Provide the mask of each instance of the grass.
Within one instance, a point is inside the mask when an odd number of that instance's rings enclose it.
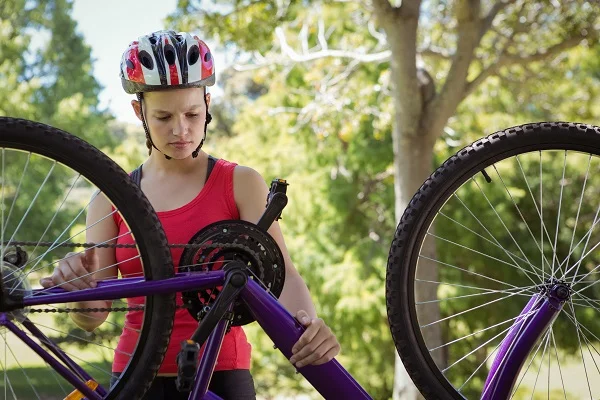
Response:
[[[61,377],[47,367],[28,367],[21,369],[8,369],[6,381],[3,371],[0,375],[0,396],[9,399],[16,397],[20,400],[38,399],[45,400],[62,400],[74,389]],[[97,363],[92,363],[98,368],[110,371],[110,364]],[[108,387],[110,377],[106,375],[106,379],[98,382],[105,387]],[[96,373],[94,377],[99,379],[104,377]],[[10,384],[5,384],[5,382],[10,382]],[[31,388],[35,386],[35,391]]]

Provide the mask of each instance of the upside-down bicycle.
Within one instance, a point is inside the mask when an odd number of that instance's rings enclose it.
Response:
[[[204,228],[185,245],[178,273],[173,274],[170,248],[151,205],[125,172],[100,151],[76,137],[46,125],[18,119],[0,118],[0,236],[1,249],[0,326],[0,388],[5,398],[44,398],[45,387],[20,364],[24,350],[15,343],[22,342],[40,357],[48,379],[56,381],[67,398],[118,399],[140,398],[154,378],[169,340],[175,309],[175,293],[183,293],[184,305],[200,321],[191,342],[192,363],[183,363],[178,379],[190,392],[190,399],[217,399],[207,388],[227,327],[257,321],[287,358],[304,328],[277,302],[285,277],[281,252],[266,230],[286,205],[285,191],[275,182],[264,216],[255,224],[239,221],[222,221]],[[394,342],[412,378],[427,399],[600,398],[597,382],[600,326],[597,322],[598,234],[600,177],[596,176],[600,153],[600,128],[580,124],[545,123],[525,125],[490,135],[452,156],[427,180],[410,203],[396,231],[387,267],[386,292],[388,315]],[[107,197],[128,225],[143,266],[143,275],[100,281],[96,288],[67,293],[60,288],[32,289],[32,285],[69,250],[112,245],[108,243],[85,243],[85,211],[95,190]],[[64,307],[65,303],[93,300],[113,300],[112,311],[130,311],[129,305],[118,307],[119,300],[143,296],[143,325],[129,363],[113,387],[107,384],[111,372],[77,354],[76,341],[110,352],[115,350],[95,337],[77,333],[48,320],[47,313],[78,312]],[[323,365],[298,369],[325,399],[366,399],[370,396],[335,360]],[[198,362],[194,350],[204,343],[206,348]],[[108,322],[121,329],[116,319]]]

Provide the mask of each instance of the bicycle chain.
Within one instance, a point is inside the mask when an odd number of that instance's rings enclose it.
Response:
[[[103,243],[99,244],[93,243],[67,243],[57,244],[50,242],[14,241],[9,243],[15,246],[57,247],[66,247],[73,248],[80,247],[89,248],[93,247],[100,248],[135,248],[136,244],[111,244]],[[138,311],[144,310],[145,306],[138,306],[136,307],[107,307],[85,308],[64,308],[60,309],[56,308],[48,309],[28,309],[28,313],[68,313],[75,312],[79,313],[96,312],[109,312],[113,311],[117,312]],[[252,254],[259,264],[261,263],[260,259],[255,252],[246,246],[241,244],[229,243],[214,243],[208,244],[204,243],[196,244],[189,244],[168,244],[168,248],[201,248],[205,249],[214,248],[229,248],[242,249]],[[176,309],[186,309],[191,307],[185,304],[183,305],[176,305]],[[10,244],[4,241],[3,245]]]

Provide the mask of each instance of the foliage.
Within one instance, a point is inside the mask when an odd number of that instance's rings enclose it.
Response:
[[[177,13],[169,19],[181,30],[203,29],[202,34],[220,41],[224,49],[237,52],[247,68],[242,72],[231,69],[221,74],[225,97],[211,105],[216,120],[210,125],[206,148],[211,154],[254,167],[268,180],[277,177],[288,179],[290,201],[281,221],[292,257],[311,290],[319,314],[331,326],[342,344],[340,360],[375,399],[389,398],[392,393],[394,354],[385,311],[384,282],[387,253],[395,228],[392,129],[397,114],[389,58],[380,58],[373,62],[360,62],[350,56],[324,56],[297,63],[284,51],[286,45],[300,56],[323,49],[323,38],[330,47],[382,54],[390,47],[367,6],[359,2],[282,2],[266,1],[206,2],[179,0]],[[48,122],[80,135],[101,147],[111,150],[106,114],[97,105],[98,84],[92,79],[89,50],[77,34],[69,15],[71,4],[65,0],[45,2],[10,0],[0,4],[0,80],[8,90],[0,91],[0,113]],[[461,103],[435,147],[435,166],[474,139],[499,129],[532,120],[558,119],[596,122],[600,110],[595,104],[599,91],[600,49],[592,41],[545,62],[502,64]],[[512,55],[529,54],[587,26],[588,2],[564,2],[555,10],[552,2],[530,2],[514,1],[483,40],[468,74],[472,80],[499,60],[503,49]],[[446,81],[452,52],[457,40],[456,1],[429,1],[422,4],[418,47],[436,50],[422,53],[424,64],[436,80],[437,92]],[[254,325],[248,328],[254,348],[253,371],[259,392],[264,396],[310,391]],[[113,153],[122,166],[130,171],[143,160],[143,133],[118,126],[112,127],[120,144]],[[522,303],[515,302],[493,314],[474,311],[465,315],[445,338],[451,340],[464,329],[473,331],[515,315]],[[489,271],[488,259],[440,245],[440,261],[468,264],[474,271]],[[503,230],[474,185],[463,187],[466,202],[489,222],[491,231]],[[517,174],[507,183],[527,221],[535,221],[535,206],[518,187]],[[464,236],[457,225],[439,222],[436,228],[441,237],[464,237],[465,244],[477,246],[476,238]],[[458,380],[465,378],[487,353],[481,352],[454,372]],[[472,349],[472,342],[466,340],[448,349],[447,360],[455,360]],[[447,203],[447,214],[460,221],[469,219],[460,203]],[[470,298],[441,307],[444,316],[474,304]],[[508,224],[523,228],[518,213],[503,209]],[[525,277],[516,271],[496,276],[520,284]],[[65,185],[59,178],[47,187],[55,197]],[[493,200],[507,195],[502,186],[485,193]],[[98,332],[98,340],[115,333],[113,324]],[[465,278],[444,269],[442,281]],[[562,166],[558,159],[549,175],[555,180]],[[518,40],[512,48],[501,47],[512,34]],[[549,219],[557,216],[557,204],[549,202]],[[576,343],[570,340],[559,343],[562,349],[571,350]],[[572,173],[579,176],[584,165],[572,165]],[[567,247],[570,237],[560,237],[559,247]],[[536,253],[531,244],[522,247],[525,254]],[[482,1],[483,11],[489,11],[494,3]],[[597,317],[594,313],[580,317],[587,321]],[[510,244],[509,235],[497,238]],[[29,203],[16,204],[21,211]],[[569,321],[557,321],[565,329]],[[583,210],[589,216],[592,204]],[[559,198],[555,191],[547,199]],[[457,289],[452,295],[468,293]],[[9,187],[17,188],[17,179]]]
[[[109,150],[114,144],[107,125],[112,116],[99,108],[98,94],[101,88],[92,74],[91,52],[76,29],[76,23],[71,17],[72,3],[66,0],[41,1],[7,0],[0,7],[0,81],[4,90],[0,91],[0,115],[22,118],[43,122],[76,134],[99,147]],[[81,209],[76,207],[61,207],[61,202],[75,178],[67,168],[59,167],[55,168],[46,160],[35,156],[29,159],[24,155],[7,152],[3,173],[7,180],[3,185],[3,200],[8,208],[12,204],[12,218],[8,223],[8,232],[15,228],[22,216],[27,215],[27,225],[23,226],[17,240],[35,240],[41,237],[48,222],[52,220],[55,211],[59,210],[49,230],[45,232],[44,240],[58,237],[65,227]],[[47,175],[48,179],[36,197],[38,187]],[[25,213],[35,197],[37,202],[28,214]],[[86,187],[82,179],[76,186],[81,189]],[[43,207],[42,204],[50,204],[55,207]],[[62,254],[55,251],[54,256],[58,257]]]
[[[284,212],[283,225],[293,259],[312,291],[319,312],[338,334],[343,350],[341,357],[343,363],[376,399],[391,397],[393,360],[385,313],[383,286],[387,250],[395,228],[391,128],[398,105],[394,103],[389,60],[364,63],[344,54],[309,57],[324,50],[323,38],[330,48],[376,54],[390,45],[376,25],[367,5],[360,2],[265,2],[241,1],[233,3],[215,2],[179,1],[178,12],[169,20],[183,30],[201,30],[203,36],[219,40],[225,50],[239,53],[239,72],[226,71],[222,84],[227,94],[223,101],[235,121],[215,146],[216,154],[256,167],[268,181],[276,176],[290,180],[290,204]],[[552,60],[552,64],[498,65],[498,74],[480,84],[451,119],[435,149],[435,165],[474,139],[518,123],[539,119],[593,120],[598,111],[593,106],[598,84],[590,63],[597,59],[593,48],[579,47]],[[554,26],[561,29],[561,39],[588,26],[587,14],[570,2],[557,11],[547,2],[511,2],[477,49],[477,57],[468,74],[472,80],[500,58],[502,47],[513,30],[518,44],[508,49],[512,55],[533,54],[538,47],[557,43]],[[422,4],[418,44],[426,67],[435,79],[438,92],[447,75],[457,38],[456,2],[430,1]],[[285,369],[274,368],[266,347],[256,345],[253,368],[258,379],[274,382],[273,373],[286,377],[279,386],[267,388],[269,393],[289,392],[291,383]],[[483,325],[492,322],[475,313],[465,319]],[[482,12],[490,11],[493,3],[482,2]],[[260,96],[245,94],[260,86]],[[472,261],[484,267],[483,259]],[[451,227],[439,227],[444,234]],[[466,349],[456,347],[457,355]]]
[[[79,136],[105,151],[110,151],[116,144],[108,125],[113,116],[100,108],[98,96],[101,87],[93,75],[91,53],[71,16],[73,2],[66,0],[4,0],[0,5],[0,115],[43,122]],[[4,240],[31,241],[64,241],[85,239],[80,233],[85,229],[85,210],[91,195],[91,185],[63,165],[56,165],[46,158],[21,152],[3,150],[1,155],[2,163],[2,236]],[[31,284],[36,287],[38,279],[51,273],[56,260],[72,249],[60,248],[44,253],[49,247],[27,247],[30,263],[27,267]],[[68,315],[62,313],[52,324],[55,328],[45,330],[47,335],[72,342],[76,336],[85,337],[82,331],[73,331],[73,324],[65,324]],[[33,320],[39,321],[39,316],[32,316]]]

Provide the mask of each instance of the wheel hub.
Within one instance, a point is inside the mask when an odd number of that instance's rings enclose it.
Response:
[[[7,261],[4,261],[0,267],[0,274],[4,291],[1,295],[4,296],[9,296],[15,300],[20,300],[27,296],[31,295],[32,289],[28,280],[22,269],[18,266]],[[24,321],[28,313],[28,308],[22,308],[5,313],[5,316],[9,319],[13,319],[20,322]]]

